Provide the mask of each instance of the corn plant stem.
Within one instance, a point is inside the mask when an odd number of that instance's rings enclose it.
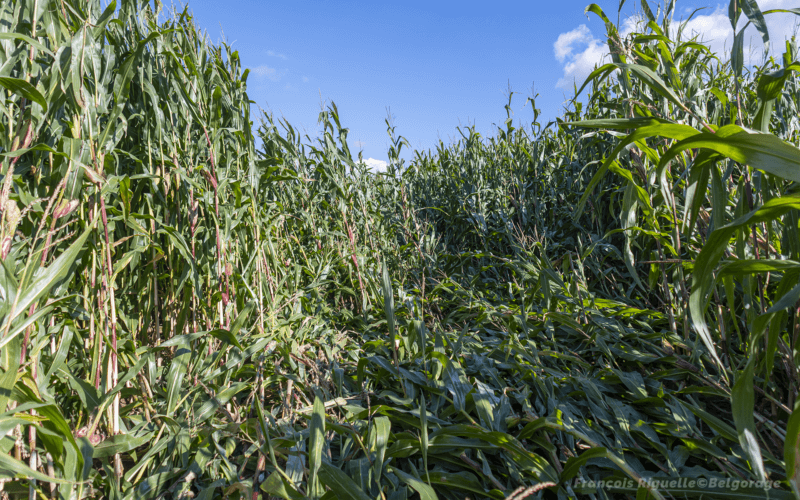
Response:
[[[110,382],[109,387],[116,387],[118,380],[117,333],[116,327],[117,323],[115,293],[112,275],[111,244],[108,228],[107,212],[104,197],[100,195],[100,205],[105,242],[106,272],[106,284],[109,302],[110,314],[111,349],[109,355],[109,362]],[[112,435],[117,435],[119,432],[119,410],[120,396],[118,392],[114,397],[111,414],[112,421],[111,426]],[[122,464],[120,456],[118,452],[114,457],[114,470],[117,478],[121,478],[123,474]]]

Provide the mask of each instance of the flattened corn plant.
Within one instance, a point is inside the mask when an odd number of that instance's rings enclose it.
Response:
[[[645,0],[638,31],[624,38],[596,4],[586,8],[605,22],[613,61],[595,70],[560,120],[543,126],[532,95],[533,123],[516,127],[511,115],[491,138],[464,128],[458,141],[400,160],[405,142],[388,119],[389,172],[373,173],[353,157],[335,104],[321,110],[319,137],[302,136],[288,123],[264,114],[254,136],[244,69],[227,43],[211,44],[186,11],[166,12],[146,1],[10,0],[0,5],[0,155],[2,159],[0,265],[0,495],[10,498],[342,498],[346,499],[581,498],[794,498],[799,492],[798,338],[800,314],[797,172],[800,89],[796,45],[790,40],[782,60],[746,67],[743,56],[743,24],[753,23],[767,40],[763,13],[754,0],[732,1],[730,14],[736,37],[730,62],[711,52],[673,21],[674,0],[654,14]],[[659,488],[638,485],[637,479],[681,477],[771,481],[773,489]],[[612,487],[589,489],[588,480],[603,480]]]

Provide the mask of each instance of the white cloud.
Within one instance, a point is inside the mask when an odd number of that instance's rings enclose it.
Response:
[[[687,23],[684,33],[684,37],[697,36],[699,41],[705,44],[715,53],[719,55],[729,55],[733,42],[733,33],[728,16],[726,7],[717,6],[715,10],[709,14],[695,16]],[[784,51],[784,42],[795,33],[798,17],[792,14],[778,13],[765,16],[770,37],[770,55],[779,56]],[[762,62],[764,46],[760,35],[752,23],[745,32],[744,47],[745,63],[752,64]],[[762,0],[758,3],[762,11],[779,8],[796,7],[796,3],[791,0]],[[746,17],[743,13],[737,26],[741,29],[747,22]]]
[[[285,70],[280,71],[274,68],[264,65],[252,68],[252,72],[256,75],[260,77],[268,79],[274,82],[278,81],[285,75]]]
[[[622,26],[620,32],[623,37],[625,37],[630,34],[634,32],[641,32],[646,29],[647,20],[643,16],[637,15],[627,17],[622,23]]]
[[[683,40],[697,37],[697,41],[706,45],[716,54],[724,54],[726,49],[730,50],[732,43],[732,31],[727,13],[727,9],[723,10],[720,6],[710,14],[703,15],[697,14],[685,24],[682,35]],[[673,31],[677,30],[678,26],[683,23],[676,19],[672,27]]]
[[[275,51],[269,50],[266,53],[267,55],[271,57],[276,57],[284,60],[288,59],[286,58],[288,57],[281,53],[276,53]]]
[[[556,88],[569,89],[575,83],[581,85],[597,64],[602,62],[609,52],[605,40],[595,38],[585,24],[569,32],[562,33],[554,44],[554,51],[556,59],[563,64],[563,75],[556,84]]]
[[[386,171],[388,165],[386,161],[379,160],[371,158],[361,161],[364,163],[374,172],[382,172]]]
[[[554,49],[556,58],[559,62],[563,62],[567,56],[571,56],[574,48],[573,46],[578,43],[586,43],[591,41],[594,39],[588,27],[584,24],[571,31],[560,34],[554,45]]]
[[[605,37],[596,38],[586,25],[580,25],[577,29],[560,34],[554,45],[554,55],[563,66],[563,75],[556,84],[557,88],[568,90],[576,83],[581,86],[596,65],[602,64],[609,54]],[[727,6],[717,5],[715,9],[707,14],[698,13],[684,27],[683,40],[697,36],[697,41],[706,45],[723,60],[730,56],[733,34],[727,12]],[[765,16],[770,36],[770,55],[778,57],[784,52],[784,41],[797,32],[799,17],[793,14],[776,13]],[[761,36],[752,24],[747,29],[744,42],[745,64],[756,64],[763,62],[763,45]],[[760,0],[759,5],[762,11],[779,8],[796,8],[796,0]],[[623,37],[637,30],[638,18],[630,17],[622,23],[621,30]],[[739,23],[739,28],[743,27],[748,20],[743,13]],[[676,30],[681,21],[676,17],[671,29]]]

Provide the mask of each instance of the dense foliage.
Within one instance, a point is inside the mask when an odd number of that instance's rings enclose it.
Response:
[[[129,0],[103,6],[99,0],[7,0],[0,5],[0,143],[2,167],[0,256],[0,486],[7,497],[382,499],[689,497],[795,498],[800,482],[800,368],[800,245],[799,64],[795,42],[787,42],[783,60],[744,65],[740,28],[730,62],[688,37],[673,18],[674,0],[654,15],[645,0],[637,32],[623,36],[595,4],[586,9],[605,21],[613,59],[587,80],[588,98],[571,104],[558,122],[541,125],[533,96],[534,123],[516,129],[511,116],[492,138],[464,128],[459,140],[400,160],[406,143],[389,121],[389,172],[375,173],[354,158],[334,104],[320,112],[320,138],[303,137],[289,124],[264,115],[254,133],[244,71],[237,53],[204,37],[186,11],[162,15],[159,3]],[[769,480],[774,489],[657,488],[633,483],[594,489],[579,481],[654,478]],[[764,14],[753,0],[731,1],[734,30],[742,13],[766,36]]]

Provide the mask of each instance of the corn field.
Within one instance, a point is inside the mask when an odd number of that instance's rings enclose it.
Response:
[[[637,32],[624,36],[596,4],[585,10],[605,22],[612,61],[597,67],[556,122],[542,123],[534,95],[527,98],[535,120],[515,128],[509,99],[507,120],[490,138],[462,127],[457,140],[402,157],[408,143],[387,119],[389,170],[373,173],[351,149],[334,103],[320,110],[320,137],[311,138],[265,112],[252,117],[246,70],[227,42],[212,43],[186,10],[165,9],[158,0],[4,0],[0,6],[0,258],[0,498],[216,499],[540,499],[800,498],[800,63],[794,39],[758,66],[744,63],[744,26],[751,24],[769,42],[765,16],[799,9],[761,10],[755,0],[731,0],[730,16],[735,35],[731,55],[714,54],[676,20],[674,0],[654,10],[643,0]],[[654,487],[649,480],[680,478],[770,484],[770,488]]]

